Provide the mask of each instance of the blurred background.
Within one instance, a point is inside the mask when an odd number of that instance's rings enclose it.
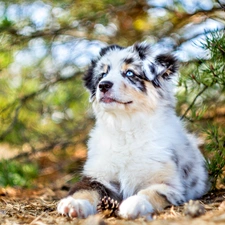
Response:
[[[94,120],[88,100],[88,92],[83,88],[82,76],[91,60],[98,55],[100,48],[114,43],[124,46],[130,45],[136,42],[145,41],[153,45],[154,51],[173,52],[180,61],[180,72],[177,84],[177,113],[186,124],[189,130],[196,133],[201,139],[201,148],[206,158],[209,171],[214,188],[223,187],[225,180],[224,176],[225,156],[225,46],[224,28],[225,24],[225,0],[219,0],[100,0],[70,0],[16,1],[6,0],[0,2],[0,186],[41,187],[45,185],[52,185],[59,188],[62,184],[73,182],[79,179],[79,173],[86,156],[86,143],[90,129],[94,125]]]

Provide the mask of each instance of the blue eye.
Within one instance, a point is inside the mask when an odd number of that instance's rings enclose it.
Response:
[[[126,73],[126,76],[130,77],[135,75],[134,74],[131,70],[130,71],[129,69]]]
[[[102,73],[101,76],[101,78],[103,78],[108,74],[106,73]]]

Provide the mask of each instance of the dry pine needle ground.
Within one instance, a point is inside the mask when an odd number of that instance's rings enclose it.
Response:
[[[18,189],[9,188],[3,189],[0,189],[0,224],[5,225],[14,224],[12,225],[23,224],[41,225],[50,224],[58,224],[69,225],[78,224],[103,225],[107,224],[111,225],[115,224],[122,225],[137,225],[141,224],[164,225],[199,225],[203,224],[210,225],[219,225],[225,224],[225,190],[220,190],[215,192],[211,192],[198,202],[191,202],[183,206],[175,207],[170,207],[159,214],[155,214],[151,222],[144,221],[144,219],[139,219],[132,221],[121,220],[112,217],[112,218],[103,219],[100,214],[98,215],[92,216],[87,219],[72,219],[58,215],[56,211],[57,201],[64,196],[65,196],[66,192],[57,189],[53,191],[47,188],[44,188],[36,190]]]

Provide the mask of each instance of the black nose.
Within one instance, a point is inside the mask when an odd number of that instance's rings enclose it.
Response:
[[[101,92],[106,93],[113,85],[113,83],[109,81],[102,81],[101,83],[100,81],[99,88]]]

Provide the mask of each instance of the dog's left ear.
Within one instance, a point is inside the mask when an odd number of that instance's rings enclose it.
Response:
[[[156,86],[160,86],[159,80],[163,79],[162,78],[166,80],[170,79],[172,75],[173,75],[177,72],[178,68],[178,64],[177,60],[173,55],[169,54],[163,54],[155,55],[153,51],[152,50],[151,45],[146,43],[147,42],[140,42],[142,43],[138,43],[134,44],[133,49],[138,53],[139,57],[143,62],[143,69],[145,73],[146,79],[146,80],[153,81],[153,84],[155,79],[155,84]]]
[[[171,76],[175,74],[177,72],[178,68],[178,64],[177,60],[173,55],[167,54],[161,54],[157,56],[156,55],[155,61],[157,65],[155,66],[159,66],[159,68],[158,72],[157,77],[161,77],[166,80],[171,78]]]
[[[177,60],[173,55],[169,54],[161,54],[157,56],[156,55],[154,64],[152,66],[156,68],[155,70],[154,68],[155,74],[155,75],[153,79],[152,78],[152,83],[156,88],[160,88],[162,83],[167,80],[170,80],[172,76],[174,76],[176,73],[178,69],[178,64]],[[153,72],[153,69],[152,70]]]

